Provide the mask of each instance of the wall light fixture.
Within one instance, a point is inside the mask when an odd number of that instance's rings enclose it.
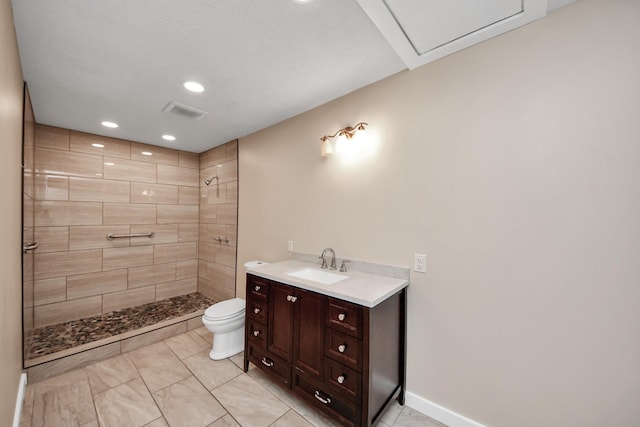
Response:
[[[365,122],[360,122],[352,127],[348,126],[337,131],[331,135],[325,135],[320,138],[322,142],[321,147],[321,157],[328,157],[334,153],[334,148],[331,143],[331,139],[337,137],[335,145],[335,152],[344,152],[348,150],[352,144],[352,140],[358,132],[358,139],[362,140],[365,139],[363,134],[366,132],[365,128],[369,124]]]

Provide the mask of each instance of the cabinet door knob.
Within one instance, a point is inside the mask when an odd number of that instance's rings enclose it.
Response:
[[[338,320],[341,321],[341,322],[345,320],[346,316],[346,314],[344,313],[339,313],[338,316]]]
[[[316,399],[323,403],[323,404],[327,405],[331,403],[331,401],[330,397],[322,397],[320,391],[318,390],[316,390],[314,394]]]
[[[291,302],[295,303],[297,301],[297,297],[296,296],[292,296],[291,298]]]
[[[260,308],[254,308],[254,310],[253,310],[255,314],[257,314],[261,311]]]
[[[259,330],[255,330],[254,332],[253,330],[253,334],[256,338],[257,337],[260,335],[260,331]]]
[[[261,287],[262,286],[256,285],[254,288],[256,292],[260,291]]]
[[[291,302],[292,298],[292,297],[291,295],[287,295],[287,301]]]
[[[264,356],[261,360],[261,361],[265,366],[269,367],[273,367],[274,364],[273,361],[270,360],[265,357]]]
[[[340,353],[344,353],[346,350],[347,346],[346,344],[342,344],[338,346],[338,350]]]
[[[346,378],[344,374],[341,375],[337,377],[337,381],[339,384],[343,384],[345,380],[345,378]]]

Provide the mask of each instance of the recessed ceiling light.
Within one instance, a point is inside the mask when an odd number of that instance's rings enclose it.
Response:
[[[111,128],[117,128],[118,126],[118,124],[114,122],[108,121],[102,121],[101,124],[106,127]]]
[[[104,148],[104,145],[103,144],[95,143],[90,144],[94,147],[99,148]]]
[[[183,84],[183,85],[186,89],[192,92],[199,93],[204,91],[204,87],[202,84],[192,81],[188,81]]]
[[[152,155],[152,153],[148,151],[144,151],[140,153],[143,155],[150,156]]]
[[[175,141],[176,139],[176,137],[172,135],[167,134],[163,134],[165,135],[162,135],[162,139],[166,140],[167,141]]]
[[[299,4],[308,4],[314,1],[315,0],[290,0],[293,2]]]

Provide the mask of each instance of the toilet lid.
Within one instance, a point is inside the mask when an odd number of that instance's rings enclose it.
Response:
[[[245,308],[245,300],[240,298],[233,298],[235,299],[226,300],[215,304],[211,306],[205,311],[204,316],[211,320],[220,320],[232,317],[244,312]]]

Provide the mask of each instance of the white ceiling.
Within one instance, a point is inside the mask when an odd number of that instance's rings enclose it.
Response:
[[[195,152],[200,152],[274,124],[379,80],[413,65],[390,43],[385,28],[375,26],[366,5],[384,0],[317,0],[305,5],[288,0],[104,0],[97,2],[82,0],[13,0],[14,15],[24,76],[29,86],[37,122],[67,128]],[[171,100],[209,112],[203,119],[194,120],[161,112]],[[205,92],[198,94],[189,93],[181,86],[185,80],[197,80],[205,86]],[[419,21],[410,21],[412,36],[421,37]],[[120,126],[116,129],[106,129],[99,124],[103,120],[116,121]],[[175,143],[160,139],[164,133],[176,135]],[[554,6],[571,0],[550,0],[549,9]],[[469,0],[448,0],[452,6]],[[547,0],[525,0],[544,4],[546,13]],[[391,1],[397,14],[400,1]],[[502,7],[506,0],[491,0]],[[472,19],[473,25],[482,27],[482,23]],[[448,32],[455,26],[446,26],[442,28]]]

